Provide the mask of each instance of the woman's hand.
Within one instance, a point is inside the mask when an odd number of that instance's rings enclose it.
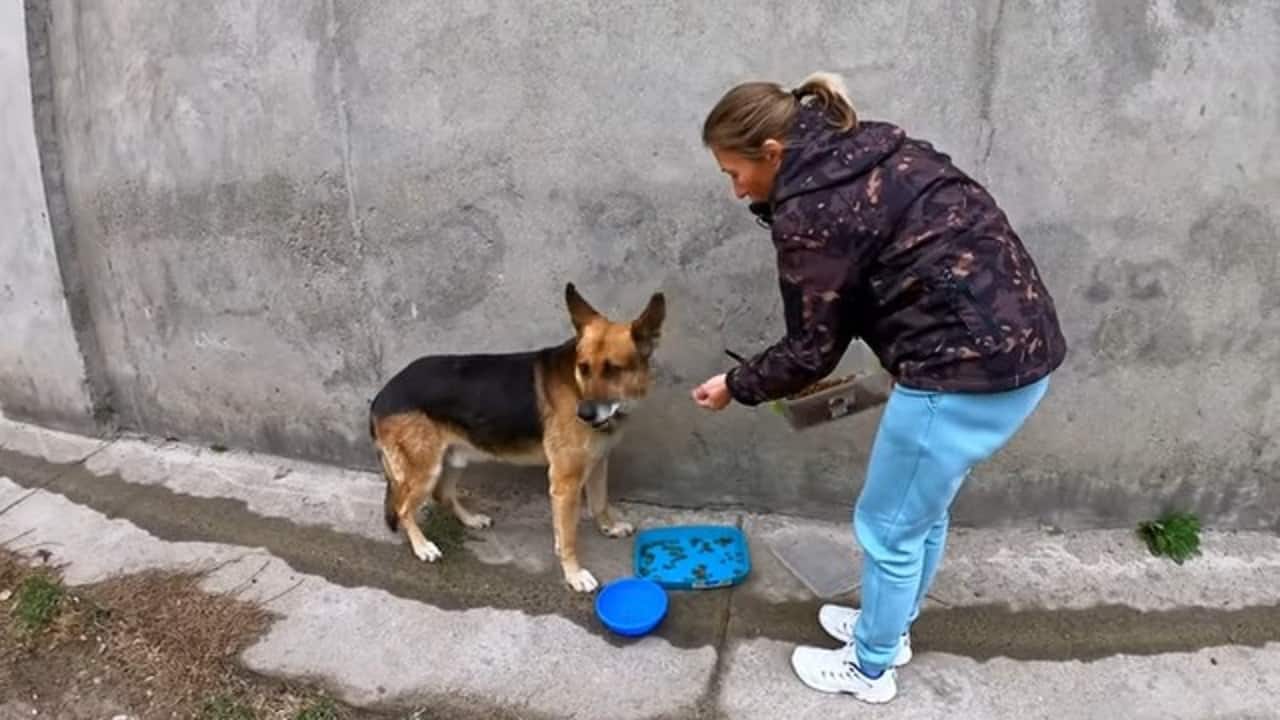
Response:
[[[707,380],[692,391],[693,400],[702,408],[714,411],[722,410],[730,404],[732,397],[727,386],[725,374],[719,374]]]

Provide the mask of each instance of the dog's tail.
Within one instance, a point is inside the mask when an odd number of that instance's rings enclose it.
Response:
[[[387,494],[383,498],[383,519],[387,521],[387,529],[394,533],[399,532],[399,517],[396,513],[396,480],[392,479],[392,475],[387,467],[387,457],[379,450],[378,455],[383,462],[383,474],[387,479]]]
[[[389,529],[392,533],[398,532],[399,524],[397,509],[398,502],[395,479],[388,464],[385,453],[379,448],[379,457],[382,463],[385,482],[384,509],[384,519]]]
[[[369,413],[369,431],[383,471],[385,487],[384,506],[384,519],[390,531],[394,533],[399,530],[399,521],[396,509],[397,504],[396,477],[389,463],[386,450],[382,446],[377,434],[377,425],[373,413]]]

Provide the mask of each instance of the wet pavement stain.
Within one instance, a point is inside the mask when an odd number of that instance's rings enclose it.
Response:
[[[1187,608],[1147,612],[1126,606],[1103,605],[1082,609],[1012,609],[1005,605],[989,604],[925,610],[912,628],[912,642],[915,653],[940,652],[983,661],[1000,658],[1031,661],[1094,661],[1118,655],[1156,655],[1230,645],[1259,647],[1280,640],[1280,606],[1272,605],[1235,609]],[[746,639],[759,637],[834,648],[835,644],[816,624],[816,614],[820,601],[773,603],[741,593],[734,598],[729,636]]]
[[[415,560],[400,543],[384,543],[326,528],[255,515],[242,500],[201,498],[179,494],[163,486],[129,483],[118,476],[93,474],[80,463],[57,464],[0,448],[0,472],[25,488],[42,488],[111,517],[125,519],[162,540],[211,542],[265,549],[300,572],[317,575],[343,587],[376,587],[402,598],[423,602],[445,610],[488,608],[518,610],[533,615],[559,615],[621,647],[629,642],[605,632],[593,614],[594,595],[582,595],[565,588],[558,569],[535,575],[511,566],[487,565],[459,552],[432,566]],[[1259,646],[1280,640],[1280,604],[1236,609],[1190,608],[1145,612],[1122,606],[1101,606],[1079,610],[1014,610],[1002,605],[979,605],[927,610],[913,627],[913,642],[919,652],[944,652],[983,661],[998,657],[1020,660],[1095,660],[1120,654],[1141,655],[1191,651],[1222,645]],[[670,614],[655,634],[679,648],[722,647],[726,641],[762,638],[788,642],[833,645],[815,622],[820,601],[772,603],[748,591],[724,590],[671,593]]]
[[[479,608],[520,610],[532,615],[559,615],[621,647],[631,642],[606,632],[593,613],[594,596],[573,592],[564,583],[559,568],[536,575],[508,565],[487,565],[457,551],[436,563],[426,564],[413,557],[403,543],[385,543],[319,526],[298,525],[283,519],[256,515],[240,499],[202,498],[176,493],[165,486],[130,483],[113,474],[97,475],[80,464],[58,464],[0,449],[0,472],[22,487],[45,489],[113,518],[126,520],[161,540],[207,542],[261,548],[286,562],[298,572],[320,576],[341,587],[375,587],[405,599],[424,602],[444,610]],[[727,601],[724,592],[672,593],[668,616],[655,634],[683,649],[713,645]]]

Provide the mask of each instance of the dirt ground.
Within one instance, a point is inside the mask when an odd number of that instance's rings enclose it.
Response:
[[[199,576],[148,573],[123,577],[95,585],[67,589],[55,569],[46,564],[47,556],[39,553],[26,558],[0,550],[0,719],[42,717],[74,720],[189,718],[200,720],[360,720],[389,717],[347,707],[325,696],[319,689],[258,676],[239,667],[237,656],[273,621],[266,612],[232,597],[207,594],[198,589]]]

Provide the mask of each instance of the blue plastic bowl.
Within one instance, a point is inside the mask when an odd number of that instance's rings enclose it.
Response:
[[[596,614],[604,625],[613,632],[623,636],[636,637],[646,635],[659,625],[667,613],[669,601],[665,590],[653,581],[641,578],[623,578],[607,585],[598,594],[595,604]]]

